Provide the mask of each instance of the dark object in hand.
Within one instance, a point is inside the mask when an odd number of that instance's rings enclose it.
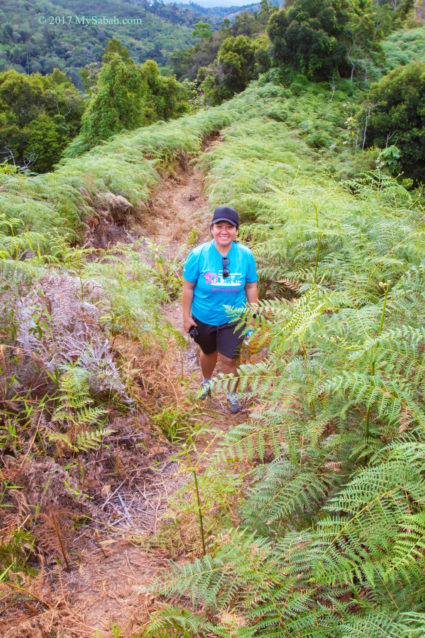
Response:
[[[189,334],[193,339],[199,335],[199,334],[198,330],[196,326],[192,325],[189,330]]]

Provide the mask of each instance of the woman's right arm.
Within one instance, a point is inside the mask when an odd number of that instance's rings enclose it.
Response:
[[[182,307],[183,313],[183,325],[185,332],[188,332],[191,326],[197,326],[191,315],[191,306],[194,292],[195,282],[189,282],[183,279]]]

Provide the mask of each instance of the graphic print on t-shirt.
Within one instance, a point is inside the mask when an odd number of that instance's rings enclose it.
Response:
[[[205,284],[213,286],[213,292],[217,286],[217,290],[223,288],[229,290],[233,289],[234,291],[243,284],[242,273],[229,273],[228,277],[224,278],[221,269],[218,274],[214,272],[209,272],[203,273],[203,277],[205,277]]]

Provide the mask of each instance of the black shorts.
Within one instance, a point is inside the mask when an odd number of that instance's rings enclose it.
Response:
[[[235,321],[217,326],[206,324],[193,317],[198,329],[198,335],[193,340],[198,343],[202,351],[206,354],[211,354],[217,351],[224,356],[233,359],[237,359],[244,337],[244,326],[236,330],[234,328],[238,325],[239,321]]]

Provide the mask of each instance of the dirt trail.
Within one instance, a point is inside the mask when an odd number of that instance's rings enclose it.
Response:
[[[75,621],[72,631],[85,638],[93,635],[95,631],[101,632],[103,638],[108,638],[113,635],[111,629],[112,624],[119,626],[122,637],[131,636],[148,618],[155,606],[154,597],[135,593],[134,587],[149,584],[164,566],[169,554],[166,549],[145,549],[146,540],[157,531],[160,524],[159,518],[165,510],[169,495],[184,481],[183,477],[175,476],[178,469],[177,463],[169,459],[174,450],[158,443],[161,461],[155,479],[148,477],[147,493],[145,498],[140,493],[146,486],[135,485],[128,491],[136,493],[136,504],[124,489],[115,499],[117,508],[124,512],[124,528],[122,521],[119,528],[119,536],[113,535],[102,538],[101,543],[104,553],[100,550],[96,551],[82,562],[77,573],[70,578],[67,589],[72,591],[71,602]],[[195,240],[207,234],[208,225],[205,221],[207,213],[207,205],[204,193],[204,177],[202,171],[185,156],[181,156],[178,162],[171,171],[164,172],[158,185],[152,194],[148,215],[137,229],[138,236],[145,236],[160,246],[166,259],[173,259],[190,237]],[[188,377],[192,376],[197,366],[195,345],[189,343],[187,351],[183,353],[183,373]],[[164,305],[164,315],[176,330],[181,330],[180,302]],[[181,353],[176,353],[176,374],[181,373]],[[145,538],[143,542],[136,542],[136,538]],[[206,146],[203,152],[208,152],[210,146]],[[139,510],[141,501],[145,506]],[[204,227],[200,234],[198,229]]]
[[[52,597],[45,590],[43,595],[56,603],[42,615],[38,614],[13,628],[9,623],[5,636],[13,638],[56,636],[90,638],[94,636],[113,638],[113,626],[119,626],[121,638],[131,637],[145,623],[156,606],[154,596],[135,593],[134,587],[149,584],[165,565],[171,551],[153,540],[169,497],[186,479],[177,474],[179,467],[173,455],[177,450],[163,438],[155,438],[147,427],[147,415],[141,414],[136,417],[117,415],[114,422],[121,473],[110,471],[110,482],[105,484],[105,468],[98,476],[97,490],[102,492],[102,503],[98,508],[95,527],[84,525],[80,534],[74,537],[69,549],[73,566],[69,574],[60,567],[51,570]],[[193,245],[207,239],[209,214],[204,189],[204,176],[198,165],[183,155],[172,171],[165,173],[152,195],[149,213],[131,233],[155,241],[168,261],[174,259],[184,244]],[[245,414],[229,417],[223,398],[217,397],[192,410],[199,422],[209,423],[209,432],[202,435],[199,445],[203,450],[214,430],[226,430],[230,423],[243,421]],[[171,373],[189,380],[188,388],[195,392],[199,382],[196,347],[189,340],[186,352],[170,352]],[[181,331],[181,313],[179,300],[164,306],[164,316],[176,330]],[[97,460],[113,468],[113,450],[108,452],[110,458]],[[218,141],[212,138],[202,150],[206,154]],[[143,453],[138,457],[137,446]]]

